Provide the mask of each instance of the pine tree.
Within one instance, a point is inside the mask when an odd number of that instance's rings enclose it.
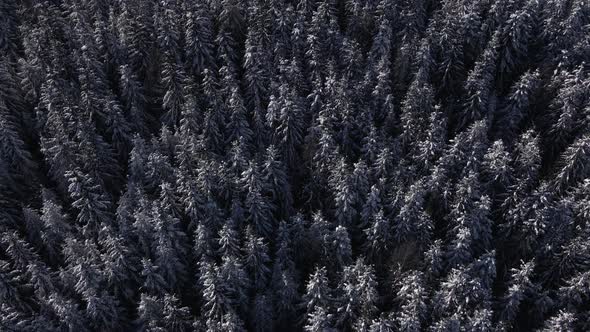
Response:
[[[162,100],[162,104],[165,114],[163,119],[165,123],[172,125],[178,124],[182,105],[184,101],[183,85],[185,85],[186,79],[186,74],[182,66],[179,51],[179,45],[181,41],[180,28],[178,25],[180,13],[179,3],[175,0],[165,0],[155,2],[154,15],[154,24],[156,36],[156,43],[162,56],[162,62],[160,70],[161,83],[165,91]]]
[[[166,295],[163,300],[163,315],[164,313],[163,322],[164,328],[173,331],[183,332],[184,331],[191,331],[191,322],[192,324],[189,308],[187,307],[182,307],[180,301],[176,296],[172,295]]]
[[[331,291],[328,280],[326,268],[322,267],[316,266],[314,273],[310,277],[306,285],[306,290],[303,299],[306,310],[307,316],[311,318],[318,309],[324,311],[324,313],[328,313],[333,300],[331,296]],[[309,321],[307,322],[313,324],[313,322]]]
[[[329,259],[330,264],[335,267],[336,270],[340,270],[351,262],[352,256],[352,250],[350,237],[347,228],[341,226],[337,226],[333,231],[331,235],[327,240],[330,241],[325,248],[328,250],[326,254]]]
[[[79,331],[89,331],[88,327],[89,327],[87,320],[79,309],[79,305],[74,301],[63,297],[56,293],[53,293],[48,302],[50,308],[60,320],[59,324],[61,328]]]
[[[161,270],[162,275],[168,284],[173,289],[181,289],[186,280],[187,266],[186,268],[187,239],[178,219],[168,213],[160,206],[156,205],[153,209],[152,214],[154,229],[154,241],[152,245],[155,258],[155,262]]]
[[[143,258],[142,261],[142,269],[141,274],[143,281],[142,290],[148,294],[160,295],[165,293],[171,289],[170,285],[166,281],[160,272],[158,266],[152,264],[152,263],[149,259]]]
[[[376,185],[372,185],[363,205],[361,212],[361,221],[360,226],[362,227],[368,225],[370,218],[382,209],[383,205],[381,195],[381,189]]]
[[[24,278],[28,280],[35,290],[35,294],[41,299],[45,299],[50,294],[56,290],[56,286],[49,273],[49,269],[43,262],[35,251],[15,232],[6,232],[0,240],[3,249],[15,268],[14,272],[21,272]],[[15,286],[10,283],[20,280],[12,280],[11,273],[6,273],[6,279],[5,291],[8,293],[14,292],[15,293],[19,291],[18,289],[10,289]],[[15,297],[13,304],[19,304],[19,294],[13,294]],[[9,303],[13,302],[7,299]]]
[[[84,232],[96,235],[99,229],[103,227],[103,224],[107,226],[112,224],[113,220],[113,216],[110,210],[111,203],[102,189],[95,181],[95,179],[88,175],[77,169],[66,173],[70,183],[68,190],[73,201],[73,206],[79,210],[77,221],[83,226]]]
[[[60,248],[67,235],[72,231],[72,227],[68,222],[68,217],[63,210],[62,206],[52,197],[46,189],[43,193],[43,206],[41,211],[40,222],[41,228],[40,233],[40,237],[43,244],[43,250],[48,256],[51,263],[57,263],[61,257]]]
[[[291,212],[293,201],[292,191],[285,165],[281,159],[277,149],[272,144],[267,148],[266,157],[262,171],[265,183],[270,192],[272,198],[276,206],[280,208],[280,217],[287,218]]]
[[[230,308],[230,303],[224,291],[222,282],[218,275],[218,268],[210,263],[205,263],[200,267],[201,273],[200,281],[203,287],[203,293],[202,295],[204,300],[203,313],[208,322],[207,324],[214,323],[221,320],[221,318]]]
[[[224,224],[219,232],[218,237],[219,250],[220,254],[229,257],[238,257],[240,250],[240,245],[239,241],[238,234],[235,223],[230,219]]]
[[[499,304],[500,309],[499,312],[499,321],[507,328],[514,322],[519,310],[519,306],[525,300],[529,293],[535,290],[531,279],[535,265],[533,261],[522,263],[519,268],[511,269],[511,280],[509,284],[510,285],[505,296],[503,296]]]
[[[141,330],[150,331],[159,331],[163,329],[159,325],[159,323],[162,319],[162,304],[157,301],[158,299],[154,296],[150,296],[143,293],[139,302],[138,309],[138,318],[136,322]]]
[[[440,275],[443,270],[443,263],[444,253],[442,249],[442,242],[440,239],[436,239],[427,249],[424,254],[424,259],[427,269],[425,273],[427,281],[431,282],[440,276]]]
[[[244,253],[245,267],[250,273],[250,277],[253,283],[253,285],[257,290],[261,290],[265,288],[269,279],[271,271],[269,267],[270,259],[268,251],[268,247],[262,238],[256,237],[249,227],[246,232],[246,236],[247,236],[244,248]]]
[[[255,135],[255,143],[261,147],[269,140],[266,136],[268,132],[267,124],[265,122],[265,107],[268,102],[268,84],[270,80],[270,72],[268,65],[270,62],[268,51],[264,46],[265,37],[262,28],[255,28],[248,31],[246,42],[244,58],[245,78],[247,86],[247,102],[249,109],[253,110],[253,127]],[[253,7],[258,9],[258,5]]]
[[[494,327],[492,319],[492,311],[488,309],[482,309],[476,311],[473,318],[467,320],[466,325],[466,329],[472,331],[493,331]]]
[[[275,207],[266,195],[267,188],[263,187],[264,182],[257,163],[252,162],[242,175],[243,180],[242,181],[245,185],[246,195],[245,206],[249,214],[248,220],[254,227],[258,235],[265,236],[270,236],[276,226],[275,225],[273,214]]]
[[[492,255],[486,254],[469,265],[465,267],[457,269],[452,269],[440,286],[433,298],[433,305],[434,309],[433,316],[437,319],[436,323],[431,326],[434,330],[446,329],[450,328],[448,324],[457,328],[464,323],[470,312],[472,314],[480,310],[490,309],[491,303],[491,285],[495,277],[495,263]]]
[[[250,287],[250,281],[239,257],[224,255],[220,266],[219,267],[219,277],[221,280],[226,296],[230,300],[233,310],[229,312],[234,311],[238,313],[245,312],[248,304],[248,297],[247,292]]]
[[[434,105],[434,92],[427,75],[424,71],[419,71],[408,89],[406,96],[402,104],[401,124],[403,129],[402,140],[410,149],[414,149],[414,144],[421,140],[428,127],[429,121],[429,117],[432,112]]]
[[[302,102],[295,92],[293,88],[288,85],[286,78],[281,78],[288,73],[281,73],[279,80],[278,95],[274,95],[274,100],[269,101],[269,110],[267,116],[267,120],[274,130],[273,139],[274,144],[280,148],[285,160],[290,167],[295,165],[297,153],[297,149],[303,138],[303,110]],[[280,71],[286,71],[289,64],[285,61],[281,63]]]
[[[422,183],[417,182],[408,189],[403,198],[403,204],[393,224],[393,237],[399,244],[408,241],[415,241],[420,244],[424,244],[429,242],[433,226],[431,219],[425,211],[423,205],[425,192]]]
[[[272,329],[274,324],[273,320],[274,316],[273,309],[271,301],[271,295],[267,293],[258,293],[254,298],[254,302],[251,308],[250,320],[254,326],[254,331],[268,331]]]
[[[457,199],[449,215],[457,222],[450,233],[456,234],[449,249],[449,264],[453,266],[470,262],[472,258],[476,257],[480,254],[490,249],[492,237],[491,222],[489,214],[491,202],[487,196],[483,196],[480,192],[480,186],[477,174],[471,173],[459,183]]]
[[[572,143],[563,154],[560,161],[561,166],[558,170],[555,180],[555,186],[557,190],[562,191],[566,190],[571,185],[585,177],[588,171],[586,166],[590,163],[589,159],[590,155],[590,137],[586,136],[582,136]]]
[[[534,130],[529,130],[523,133],[522,133],[515,147],[516,153],[514,162],[515,166],[515,172],[519,182],[518,186],[527,188],[534,184],[538,177],[540,171],[541,163],[540,139]]]
[[[440,81],[440,86],[441,90],[447,93],[455,92],[458,88],[458,83],[465,72],[464,46],[461,33],[463,29],[462,28],[458,13],[460,8],[453,8],[453,4],[448,4],[441,13],[446,12],[446,19],[437,19],[437,30],[432,33],[430,37],[434,41],[433,45],[440,53],[440,65],[437,69],[437,77]]]
[[[362,259],[358,259],[354,264],[346,267],[343,272],[342,278],[337,289],[338,303],[336,318],[338,326],[346,327],[347,326],[352,327],[364,320],[370,320],[377,310],[376,304],[378,300],[377,283],[374,273],[373,268],[365,263]]]
[[[565,285],[559,288],[559,293],[560,305],[566,307],[575,306],[579,305],[588,299],[590,295],[590,272],[586,271],[575,275],[571,278],[566,281]]]
[[[388,220],[384,218],[383,210],[380,210],[374,214],[371,219],[372,224],[365,231],[367,238],[367,248],[369,256],[378,259],[388,250],[391,245],[391,240],[390,236],[391,232],[391,227]]]
[[[280,222],[277,234],[277,249],[272,273],[271,286],[276,294],[274,307],[276,308],[277,316],[281,325],[288,326],[295,318],[295,306],[300,300],[298,290],[298,279],[296,274],[295,265],[292,256],[292,250],[287,227],[286,222]]]
[[[574,331],[574,325],[576,317],[573,313],[565,311],[560,311],[554,316],[547,320],[544,324],[542,331],[554,331],[565,332]]]
[[[151,116],[145,109],[147,101],[145,94],[144,88],[136,74],[130,67],[129,65],[123,65],[119,67],[120,79],[120,88],[124,107],[127,115],[130,120],[130,124],[135,131],[146,136],[149,130],[147,126],[153,120]]]
[[[187,49],[185,58],[190,59],[190,67],[193,73],[198,75],[202,74],[205,69],[215,69],[213,37],[213,22],[210,11],[207,5],[198,3],[192,4],[185,4],[184,12],[185,20],[185,31],[184,38]]]
[[[116,300],[114,297],[103,292],[103,293],[97,296],[95,295],[89,295],[86,300],[87,301],[86,314],[91,320],[91,323],[94,328],[100,330],[104,329],[109,330],[115,330],[120,328],[122,318],[120,317],[121,313]]]
[[[538,245],[540,238],[546,232],[551,219],[550,218],[555,203],[547,183],[543,183],[531,193],[522,197],[512,197],[516,202],[513,206],[509,207],[505,213],[507,224],[502,226],[507,233],[514,237],[513,243],[521,255],[525,255],[533,250]]]
[[[227,103],[229,114],[229,122],[227,125],[228,130],[227,136],[229,141],[239,140],[243,140],[247,145],[251,144],[253,134],[246,116],[247,115],[247,111],[245,107],[241,96],[236,86],[231,88]]]
[[[428,170],[435,164],[435,160],[439,157],[444,149],[444,145],[447,138],[447,118],[441,110],[440,105],[436,105],[434,109],[435,111],[430,115],[429,126],[425,139],[419,143],[415,158],[417,162],[423,164],[423,169]]]
[[[538,9],[538,2],[532,1],[526,4],[521,10],[512,13],[507,20],[501,33],[500,39],[502,43],[503,52],[500,58],[500,72],[510,75],[516,70],[523,65],[524,60],[528,53],[529,49],[529,44],[535,28],[536,21],[536,12]]]
[[[331,177],[328,179],[331,186],[335,192],[334,197],[334,203],[336,208],[335,213],[336,218],[339,224],[346,227],[351,227],[357,216],[356,204],[358,199],[357,194],[354,187],[353,178],[348,165],[344,157],[341,157],[337,164],[333,166]]]
[[[210,151],[217,153],[224,151],[225,142],[228,140],[226,136],[226,129],[225,118],[227,111],[221,96],[218,80],[214,73],[207,69],[203,70],[203,76],[202,83],[204,98],[207,104],[207,106],[203,121],[203,131],[201,137],[205,148]]]
[[[135,294],[134,289],[137,286],[140,264],[137,258],[137,254],[127,243],[122,236],[114,235],[112,230],[108,229],[105,238],[102,242],[105,252],[102,256],[104,264],[104,268],[107,281],[113,290],[116,296],[120,297],[126,300],[131,300]]]
[[[223,331],[241,332],[246,331],[243,325],[244,325],[239,316],[232,311],[231,311],[225,315],[224,316],[222,320],[221,329]]]
[[[316,307],[313,313],[309,315],[307,319],[308,323],[304,327],[305,331],[311,332],[330,331],[334,331],[334,329],[329,316],[324,308],[320,307]]]
[[[398,326],[400,331],[420,331],[426,317],[427,310],[426,299],[427,291],[424,286],[423,275],[417,271],[410,271],[403,277],[402,285],[396,295],[401,303],[401,310],[396,320]]]
[[[22,107],[17,107],[20,105],[10,105],[10,95],[19,93],[12,87],[2,87],[2,93],[0,93],[0,125],[2,129],[0,132],[0,151],[2,151],[2,160],[7,163],[6,167],[10,167],[12,173],[27,177],[33,177],[36,166],[31,154],[22,136],[22,129],[19,125],[18,112]],[[4,65],[0,65],[0,77],[3,77],[3,81],[7,80]]]
[[[513,178],[513,172],[510,155],[502,141],[498,140],[493,143],[484,157],[482,175],[483,180],[485,185],[495,193],[502,192],[512,184]]]
[[[551,126],[550,131],[554,141],[553,150],[558,152],[575,137],[580,127],[585,122],[582,119],[584,101],[587,97],[586,91],[590,81],[582,67],[580,67],[570,72],[564,72],[559,75],[555,75],[555,79],[559,80],[557,83],[560,87],[556,97],[550,105],[553,110],[549,115],[554,122]]]
[[[490,101],[493,103],[494,75],[496,71],[496,65],[498,54],[498,35],[494,34],[481,57],[476,63],[474,68],[469,74],[466,81],[465,86],[467,97],[465,104],[465,109],[458,120],[459,128],[462,128],[473,121],[489,118]]]
[[[498,127],[500,128],[503,136],[508,135],[507,139],[512,138],[516,133],[521,123],[530,113],[529,108],[534,101],[533,99],[540,85],[540,75],[539,71],[532,72],[528,71],[527,70],[511,88],[510,92],[505,101],[505,105],[499,110],[497,118]]]

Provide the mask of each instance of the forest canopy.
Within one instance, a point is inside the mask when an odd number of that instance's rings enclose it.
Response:
[[[0,331],[368,331],[590,331],[590,2],[583,0],[1,0],[0,5]]]

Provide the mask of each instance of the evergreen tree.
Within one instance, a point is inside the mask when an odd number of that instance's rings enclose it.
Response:
[[[365,263],[362,259],[358,259],[354,264],[346,267],[343,272],[342,278],[337,289],[338,303],[336,318],[338,326],[347,327],[355,326],[365,320],[370,320],[377,310],[376,304],[378,300],[377,283],[374,273],[373,268]]]
[[[245,190],[247,190],[245,205],[246,208],[249,213],[249,221],[254,227],[258,235],[269,236],[275,228],[273,213],[275,207],[265,194],[267,188],[263,187],[264,182],[257,163],[252,162],[242,175],[245,186]]]
[[[50,308],[60,320],[60,328],[71,330],[84,331],[89,331],[87,320],[80,311],[77,303],[62,296],[54,292],[51,296],[48,302]]]
[[[505,101],[505,106],[500,109],[497,118],[498,126],[502,128],[502,135],[509,135],[508,139],[512,138],[513,134],[510,133],[516,133],[523,119],[525,119],[529,114],[529,108],[533,102],[533,98],[540,84],[540,75],[539,71],[530,72],[527,70],[511,88],[511,90]]]
[[[305,331],[311,332],[328,331],[333,331],[332,325],[331,325],[329,317],[323,308],[317,307],[314,311],[308,318],[308,322],[305,326]]]
[[[380,210],[372,215],[370,226],[365,231],[367,239],[367,246],[368,254],[372,257],[379,258],[385,255],[385,254],[390,247],[392,242],[391,235],[391,226],[389,221],[385,219],[383,210]]]
[[[290,326],[287,324],[294,324],[296,304],[299,300],[297,271],[295,269],[295,264],[292,258],[292,250],[287,227],[286,222],[281,222],[277,234],[277,245],[278,247],[276,252],[272,275],[271,285],[278,296],[275,299],[275,306],[279,322],[278,326]]]
[[[544,324],[542,331],[559,331],[561,332],[574,331],[574,327],[575,317],[572,313],[565,311],[560,311],[554,316],[547,320]]]
[[[429,117],[432,112],[434,105],[434,92],[429,82],[429,78],[424,71],[419,71],[416,75],[406,94],[406,98],[402,103],[402,109],[401,122],[403,130],[402,140],[411,147],[418,142],[417,141],[421,140],[428,127]]]
[[[457,264],[464,264],[469,262],[480,254],[490,249],[492,236],[491,221],[489,217],[490,205],[491,203],[488,197],[481,195],[477,174],[471,172],[468,177],[463,179],[459,184],[458,188],[458,195],[459,199],[454,205],[449,215],[457,222],[450,233],[456,234],[449,249],[449,263],[452,267]]]
[[[502,141],[498,140],[493,143],[484,157],[482,173],[482,178],[484,179],[484,183],[494,192],[502,192],[512,184],[513,170],[511,164],[510,155]]]
[[[210,263],[205,263],[200,267],[201,273],[200,281],[201,281],[203,288],[203,297],[204,301],[203,312],[205,319],[207,319],[207,325],[209,326],[221,320],[221,318],[230,308],[230,303],[224,291],[223,284],[218,275],[218,268]]]
[[[510,285],[506,294],[501,300],[499,304],[500,309],[499,314],[499,319],[507,329],[513,323],[518,313],[520,304],[524,301],[529,293],[535,291],[533,282],[530,280],[535,266],[533,261],[530,262],[521,264],[519,268],[512,269],[511,274],[512,272]]]
[[[402,243],[406,241],[415,241],[420,244],[428,243],[432,232],[432,221],[428,215],[424,210],[424,204],[423,202],[425,194],[422,183],[418,182],[409,188],[403,199],[403,204],[393,225],[393,236],[396,241]]]
[[[468,76],[465,84],[465,88],[467,96],[464,112],[458,120],[459,128],[463,127],[471,122],[488,118],[490,103],[494,100],[490,100],[493,96],[495,67],[497,60],[498,36],[495,34],[490,41],[480,59],[476,62],[475,66]]]
[[[230,142],[233,141],[243,140],[247,145],[251,143],[253,133],[250,127],[250,125],[246,116],[247,112],[242,98],[238,90],[238,87],[230,85],[230,93],[227,102],[227,106],[229,113],[229,123],[227,124],[228,130],[227,136]]]
[[[271,303],[270,294],[266,293],[260,293],[255,296],[253,305],[251,308],[251,312],[250,317],[255,331],[267,331],[272,329],[274,325],[273,318],[273,308]]]
[[[306,291],[303,297],[305,307],[308,319],[308,323],[313,324],[313,317],[318,309],[325,313],[329,312],[330,307],[332,300],[330,287],[328,283],[327,272],[325,267],[320,267],[318,266],[310,277],[306,285]]]
[[[440,105],[435,105],[435,111],[430,115],[428,131],[424,140],[419,143],[418,149],[415,158],[419,163],[423,164],[423,169],[428,170],[435,164],[435,160],[439,157],[443,150],[447,135],[447,120],[444,114],[440,109]]]
[[[554,121],[551,125],[550,132],[555,142],[553,146],[553,151],[558,152],[578,134],[578,129],[584,122],[581,117],[583,113],[582,108],[587,97],[588,78],[582,67],[580,67],[570,72],[564,72],[554,76],[560,86],[556,97],[549,106],[554,110],[547,115]]]
[[[287,79],[281,77],[288,73],[283,73],[279,80],[278,94],[269,103],[267,117],[268,122],[274,130],[274,144],[280,148],[286,162],[291,166],[295,166],[298,145],[302,142],[303,134],[303,110],[302,102],[296,94],[293,88],[288,85]],[[286,61],[281,63],[280,71],[286,71],[288,64]]]
[[[68,190],[71,197],[74,201],[72,205],[79,210],[77,220],[83,227],[84,232],[96,235],[99,229],[105,226],[111,225],[113,221],[113,216],[110,210],[111,204],[106,195],[100,186],[96,184],[95,179],[79,170],[76,170],[66,173],[70,183]]]
[[[248,229],[246,233],[247,237],[244,249],[245,253],[245,267],[250,273],[250,277],[253,283],[253,285],[257,290],[261,290],[265,288],[269,279],[270,273],[271,272],[269,267],[270,259],[267,246],[263,239],[255,236],[250,227]]]
[[[401,310],[396,321],[400,331],[420,331],[426,316],[427,310],[426,300],[427,290],[425,289],[422,274],[416,271],[411,271],[403,278],[403,284],[398,291],[397,296],[401,303]]]
[[[205,69],[215,69],[213,37],[213,22],[210,11],[207,5],[199,3],[193,4],[185,4],[186,8],[183,8],[185,19],[185,35],[184,33],[185,44],[187,48],[186,53],[186,59],[190,59],[189,64],[194,74],[201,75]]]
[[[293,201],[292,190],[284,163],[283,163],[277,150],[272,144],[267,148],[266,157],[262,171],[265,183],[270,192],[271,196],[277,207],[280,207],[280,216],[287,218],[291,212]]]
[[[521,66],[529,50],[529,44],[533,35],[537,18],[535,14],[538,9],[539,3],[536,1],[530,1],[520,10],[511,14],[505,24],[500,37],[503,45],[503,52],[499,62],[500,68],[500,72],[505,73],[505,75],[509,75]]]
[[[572,143],[562,155],[560,163],[561,164],[555,179],[555,185],[557,189],[561,191],[565,190],[573,183],[574,183],[587,175],[587,165],[589,164],[590,150],[590,137],[582,136]]]
[[[152,245],[155,258],[155,262],[161,270],[162,275],[169,286],[173,289],[181,288],[186,279],[186,254],[188,250],[186,236],[180,225],[179,220],[165,211],[160,206],[156,205],[153,210],[152,214],[154,229],[154,241]]]

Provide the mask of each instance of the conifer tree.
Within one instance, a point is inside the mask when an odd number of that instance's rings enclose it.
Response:
[[[499,320],[506,325],[503,325],[507,328],[513,323],[518,313],[520,304],[525,300],[529,293],[535,291],[533,282],[532,284],[531,277],[535,266],[533,261],[530,262],[524,263],[518,268],[511,269],[511,282],[506,294],[501,300],[499,304],[501,308],[499,312]]]
[[[271,270],[268,265],[270,261],[268,250],[268,247],[262,238],[256,237],[249,227],[246,234],[247,238],[244,248],[245,252],[245,268],[250,272],[250,276],[254,286],[257,290],[261,290],[265,288],[269,279]]]
[[[401,309],[399,315],[396,320],[397,321],[397,325],[401,331],[419,331],[424,322],[427,311],[426,297],[427,291],[424,286],[423,276],[420,272],[414,271],[410,271],[405,277],[397,295],[401,303]]]
[[[330,292],[331,292],[328,281],[326,268],[317,266],[311,275],[306,285],[306,291],[303,297],[304,303],[306,310],[307,316],[311,317],[317,309],[322,310],[326,313],[329,311],[332,300]]]
[[[336,316],[338,326],[347,327],[355,326],[365,320],[370,320],[377,310],[376,305],[378,300],[377,283],[372,266],[366,264],[362,259],[358,259],[355,263],[344,268],[342,279],[337,289],[338,295],[338,304]]]

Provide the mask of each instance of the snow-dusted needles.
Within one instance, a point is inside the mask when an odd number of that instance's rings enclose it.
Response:
[[[4,0],[0,2],[0,331],[232,331],[345,331],[590,331],[590,264],[590,3],[582,0],[346,0],[342,1],[290,0],[255,1],[235,0],[54,0],[32,1]]]

